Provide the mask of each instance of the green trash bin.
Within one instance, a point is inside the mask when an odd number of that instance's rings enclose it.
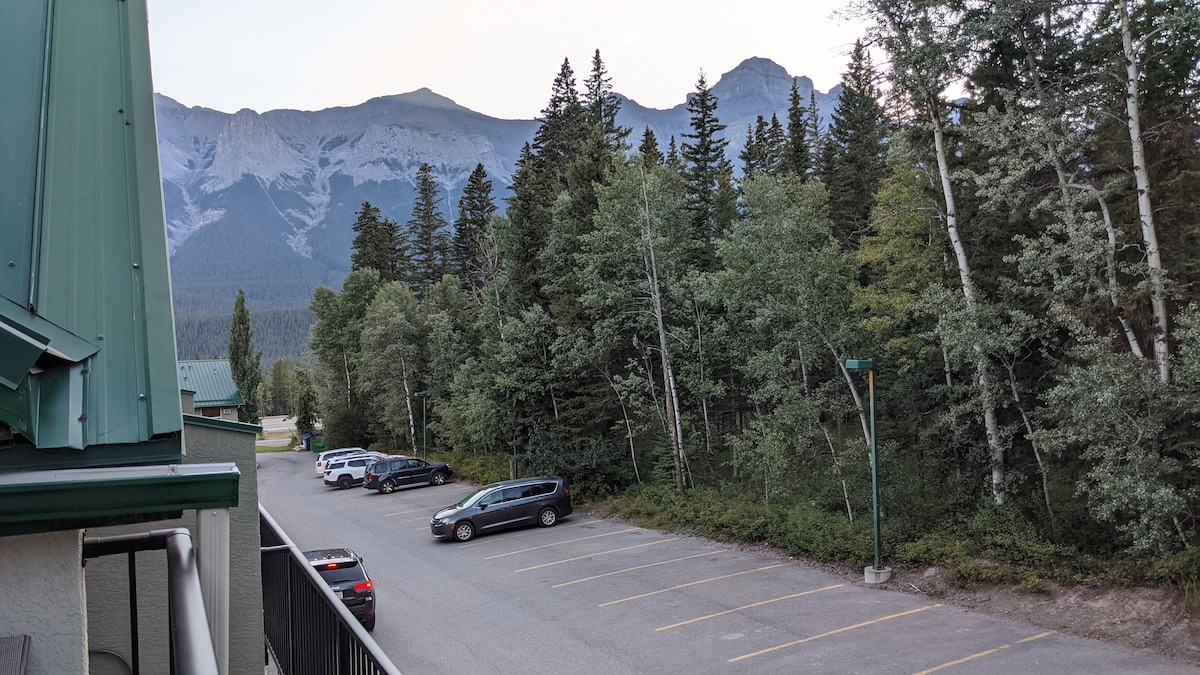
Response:
[[[311,448],[312,452],[320,453],[326,449],[326,445],[324,439],[319,437],[311,439]]]

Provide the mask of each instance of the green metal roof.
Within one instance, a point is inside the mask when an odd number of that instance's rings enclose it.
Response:
[[[196,407],[240,406],[245,404],[245,399],[234,382],[229,360],[191,360],[178,362],[178,389],[194,392],[194,403]]]
[[[69,448],[79,452],[78,465],[145,463],[149,456],[161,462],[165,439],[179,456],[182,430],[161,184],[158,162],[145,1],[97,2],[82,0],[0,0],[0,211],[0,405],[0,444],[14,447],[0,454],[0,471],[39,469],[40,451]],[[61,464],[62,456],[47,451],[46,460]]]

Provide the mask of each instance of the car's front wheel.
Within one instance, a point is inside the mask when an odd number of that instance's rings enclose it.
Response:
[[[430,484],[436,486],[445,484],[447,480],[447,477],[445,473],[440,471],[437,471],[432,474],[430,478]]]
[[[550,507],[546,507],[541,510],[538,515],[538,522],[541,527],[552,527],[558,522],[558,515],[556,510]]]
[[[470,540],[474,537],[475,529],[472,523],[468,521],[461,521],[455,525],[453,533],[456,540],[460,542],[465,542]]]
[[[381,482],[379,490],[385,494],[389,494],[395,491],[396,487],[395,482],[390,479],[387,479]]]
[[[348,475],[343,475],[338,478],[337,482],[337,486],[341,489],[346,489],[352,487],[352,478]]]

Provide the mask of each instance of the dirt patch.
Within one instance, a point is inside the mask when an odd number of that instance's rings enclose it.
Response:
[[[1153,587],[1105,587],[1082,584],[1068,587],[1046,582],[1037,593],[1020,592],[1008,587],[991,587],[968,590],[952,587],[936,567],[919,571],[895,570],[891,579],[878,587],[885,589],[923,595],[979,612],[1024,622],[1046,629],[1121,645],[1128,648],[1152,650],[1160,654],[1200,665],[1200,612],[1184,610],[1179,593],[1172,589]]]

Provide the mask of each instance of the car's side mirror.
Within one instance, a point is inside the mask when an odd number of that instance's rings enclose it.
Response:
[[[480,505],[479,503],[479,508],[481,511],[486,509],[488,506],[488,504],[481,503]]]

